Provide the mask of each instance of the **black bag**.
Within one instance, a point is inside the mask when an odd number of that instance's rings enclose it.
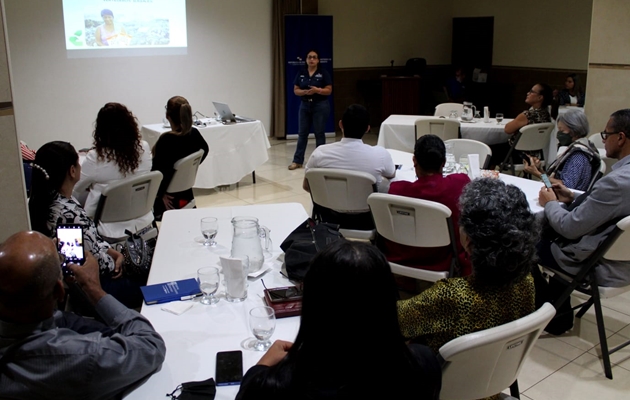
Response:
[[[148,278],[157,239],[156,235],[157,229],[151,226],[149,226],[135,233],[125,230],[125,232],[128,236],[124,243],[118,245],[119,251],[124,255],[124,269],[125,275],[133,279],[144,281]]]
[[[295,229],[283,242],[280,247],[285,252],[284,261],[287,274],[289,279],[297,281],[302,281],[305,276],[312,259],[317,253],[329,244],[343,238],[339,231],[339,225],[328,223],[321,223],[317,224],[313,219],[309,218]]]

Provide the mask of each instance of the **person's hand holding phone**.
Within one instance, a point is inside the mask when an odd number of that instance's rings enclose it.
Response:
[[[290,348],[292,347],[293,343],[291,342],[280,340],[276,340],[267,351],[261,358],[257,364],[258,365],[262,365],[271,366],[275,365],[281,361],[286,355]]]
[[[85,258],[85,262],[82,266],[75,264],[69,264],[68,267],[73,273],[74,277],[70,278],[69,280],[78,284],[84,292],[92,304],[96,305],[100,299],[106,295],[106,294],[101,287],[99,275],[100,272],[97,260],[92,255],[90,252],[86,252]]]
[[[572,203],[574,199],[574,193],[563,184],[559,181],[556,181],[552,184],[552,188],[558,200],[559,201],[568,204]]]
[[[524,166],[523,170],[524,172],[537,177],[540,177],[540,161],[537,157],[533,157],[529,155],[526,155],[526,158],[523,158],[523,162]]]

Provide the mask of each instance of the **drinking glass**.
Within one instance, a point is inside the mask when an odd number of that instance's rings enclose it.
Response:
[[[206,267],[200,268],[197,272],[199,285],[203,295],[200,302],[206,305],[215,304],[220,300],[214,296],[218,289],[220,280],[219,272],[218,268],[214,267]]]
[[[460,168],[460,172],[463,173],[468,173],[469,169],[469,162],[468,157],[467,155],[463,156],[465,155],[461,156],[459,160]]]
[[[449,118],[453,119],[457,119],[458,117],[458,112],[455,110],[451,110],[449,114]]]
[[[496,116],[497,124],[499,124],[500,125],[503,119],[504,115],[501,113],[497,113]]]
[[[452,147],[453,147],[452,143],[445,143],[446,155],[446,161],[443,170],[444,173],[450,173],[454,171],[456,161],[455,158],[454,154],[452,152]]]
[[[251,349],[258,351],[266,351],[271,346],[271,342],[269,339],[274,333],[276,323],[275,314],[273,308],[265,306],[257,307],[250,310],[249,315],[249,324],[252,332],[256,339],[256,341],[251,344]]]
[[[213,217],[206,217],[201,219],[200,225],[202,234],[204,238],[204,246],[216,247],[217,242],[214,240],[218,232],[218,222],[217,218]]]

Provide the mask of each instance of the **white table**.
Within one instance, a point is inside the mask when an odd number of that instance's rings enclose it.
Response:
[[[415,133],[415,121],[418,119],[432,119],[437,117],[431,116],[399,115],[390,115],[381,125],[377,144],[383,147],[405,151],[414,147]],[[504,131],[504,125],[512,119],[504,119],[500,125],[496,123],[496,119],[490,119],[490,122],[486,123],[481,120],[476,120],[470,123],[466,122],[461,122],[461,134],[462,138],[477,140],[485,143],[489,145],[494,144],[504,143],[508,141],[509,137]]]
[[[209,148],[209,154],[199,168],[194,187],[199,188],[212,188],[221,185],[226,185],[238,182],[268,160],[268,154],[267,150],[270,146],[264,126],[261,121],[246,122],[224,125],[213,119],[202,120],[207,126],[196,126],[208,144]],[[152,124],[142,126],[142,136],[152,148],[162,133],[168,132],[170,128],[164,128],[162,124]]]
[[[224,288],[222,283],[219,290],[221,301],[214,306],[204,306],[195,299],[193,308],[178,316],[162,311],[160,305],[143,306],[142,314],[147,317],[166,342],[167,354],[162,369],[129,395],[126,399],[161,399],[183,382],[204,380],[215,376],[215,359],[217,351],[242,350],[244,373],[259,360],[263,353],[241,349],[241,343],[252,335],[248,327],[248,313],[251,308],[263,305],[262,295],[263,287],[260,278],[249,281],[248,298],[242,303],[228,303],[223,296]],[[219,256],[229,256],[232,237],[231,219],[235,216],[253,216],[259,218],[261,224],[270,228],[275,255],[263,265],[273,269],[261,276],[268,288],[291,285],[279,272],[281,264],[276,258],[281,252],[279,245],[308,215],[300,203],[286,203],[281,204],[225,207],[168,211],[164,214],[148,283],[152,284],[195,277],[197,269],[206,266],[219,266]],[[218,245],[217,249],[205,248],[201,243],[200,218],[213,215],[219,219]],[[281,339],[294,342],[299,326],[299,317],[277,319],[276,329],[271,340]],[[216,399],[234,399],[240,386],[217,387]]]
[[[543,186],[542,182],[535,181],[501,173],[499,177],[503,182],[516,186],[523,191],[528,201],[530,208],[533,213],[537,213],[541,212],[545,209],[538,204],[538,195],[540,190]],[[412,158],[414,154],[392,149],[387,149],[396,165],[403,165],[397,172],[395,177],[390,180],[393,182],[402,180],[414,182],[417,178],[413,167]]]

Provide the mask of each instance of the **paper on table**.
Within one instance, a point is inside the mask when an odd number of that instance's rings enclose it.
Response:
[[[470,169],[469,174],[471,180],[480,177],[479,155],[480,154],[468,154],[469,165]]]
[[[188,310],[193,307],[193,303],[191,302],[171,302],[161,307],[162,310],[176,315],[180,315],[187,311]]]
[[[244,271],[243,260],[239,258],[232,258],[220,257],[221,264],[223,268],[223,272],[225,279],[227,295],[234,298],[244,298],[247,296],[246,279],[246,275]]]

